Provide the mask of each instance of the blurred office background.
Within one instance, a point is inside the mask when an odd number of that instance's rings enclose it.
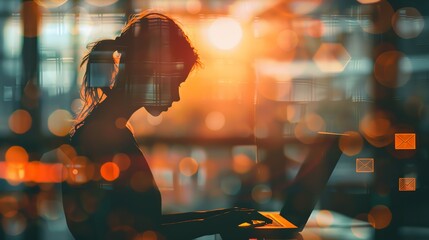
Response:
[[[327,215],[334,211],[353,218],[370,221],[375,230],[373,236],[362,236],[357,229],[344,229],[357,239],[416,239],[429,233],[427,197],[429,181],[429,121],[427,113],[429,78],[429,2],[397,0],[222,0],[0,0],[0,239],[70,239],[65,222],[58,185],[72,173],[62,165],[76,154],[68,144],[68,132],[82,104],[78,94],[84,68],[78,67],[89,43],[104,38],[115,39],[131,14],[150,9],[166,13],[180,22],[201,56],[203,67],[194,71],[180,89],[181,101],[159,117],[152,117],[142,108],[128,122],[150,164],[162,193],[164,212],[176,212],[237,206],[268,210],[279,210],[285,197],[283,192],[310,150],[308,146],[316,132],[323,131],[350,134],[354,140],[341,142],[342,156],[317,207]],[[395,133],[415,134],[416,149],[395,149]],[[362,158],[374,159],[374,172],[357,172],[356,161]],[[416,190],[400,191],[399,177],[415,179]],[[117,156],[116,162],[122,170],[128,168],[126,156]],[[88,166],[83,178],[89,181],[98,171]],[[130,185],[138,187],[138,175]],[[118,128],[126,123],[118,121]],[[310,239],[324,239],[312,235]]]

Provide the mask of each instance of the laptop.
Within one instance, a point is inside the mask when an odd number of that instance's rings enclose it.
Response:
[[[256,220],[253,225],[248,226],[244,225],[240,225],[236,233],[234,233],[235,239],[264,238],[279,238],[283,239],[294,238],[298,233],[302,231],[308,220],[338,161],[342,153],[339,147],[339,137],[348,135],[326,132],[319,132],[314,141],[310,146],[310,151],[305,159],[292,183],[285,190],[286,197],[280,212],[268,212],[260,211],[261,214],[273,220],[272,224],[268,224],[261,226],[256,226],[259,224]]]

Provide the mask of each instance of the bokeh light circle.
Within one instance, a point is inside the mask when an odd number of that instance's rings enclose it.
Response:
[[[9,127],[14,133],[19,134],[23,134],[25,133],[31,128],[32,124],[32,118],[28,111],[19,109],[14,112],[13,112],[9,118]]]
[[[112,181],[116,180],[119,176],[120,172],[120,169],[116,163],[112,162],[106,162],[101,166],[100,171],[101,175],[104,179],[108,181]]]
[[[378,0],[380,1],[373,2],[369,4],[362,4],[360,7],[360,18],[359,23],[362,29],[366,32],[373,34],[379,34],[387,32],[391,27],[391,19],[394,13],[393,8],[387,0]]]
[[[8,217],[2,218],[2,226],[5,233],[10,236],[17,236],[23,233],[27,226],[27,221],[25,217],[22,214],[18,213],[12,217]]]
[[[272,194],[272,192],[271,187],[265,184],[257,184],[252,190],[251,195],[254,201],[258,203],[262,204],[266,203],[271,200]]]
[[[121,153],[117,153],[113,158],[112,162],[116,164],[119,167],[120,171],[124,171],[128,169],[129,168],[131,164],[131,160],[129,156],[127,154]]]
[[[17,198],[13,196],[4,196],[0,198],[0,214],[4,216],[5,217],[11,217],[15,216],[18,212],[19,208],[19,204]]]
[[[360,126],[360,130],[365,139],[372,145],[376,147],[383,147],[389,145],[393,140],[393,133],[394,131],[389,117],[387,113],[381,112],[377,112],[373,113],[370,113],[364,116],[361,120],[359,126]]]
[[[398,9],[392,18],[392,27],[396,34],[402,38],[407,39],[415,38],[419,36],[423,30],[425,23],[423,18],[419,11],[415,8],[409,7]]]
[[[115,124],[116,128],[121,129],[125,129],[126,127],[127,121],[128,120],[122,117],[120,117],[115,120]]]
[[[357,154],[361,152],[363,148],[363,139],[359,133],[354,131],[348,131],[344,133],[346,135],[342,135],[339,140],[339,146],[342,152],[348,156],[352,156]]]
[[[325,131],[326,129],[326,125],[325,120],[318,114],[314,113],[310,113],[306,115],[304,120],[306,125],[309,130],[314,132]]]
[[[208,114],[205,119],[205,123],[208,129],[215,131],[222,129],[224,126],[226,121],[225,116],[223,113],[217,111],[213,111]]]
[[[18,166],[18,165],[22,167],[26,164],[27,164],[29,160],[29,156],[27,152],[23,147],[19,146],[12,146],[8,148],[5,154],[5,159],[7,163],[13,164]]]
[[[410,59],[401,52],[392,50],[381,53],[377,58],[374,65],[374,74],[377,81],[384,86],[391,88],[401,87],[408,82],[411,76],[412,66]]]
[[[195,174],[198,170],[199,166],[197,161],[195,159],[188,157],[184,157],[179,163],[179,170],[181,174],[187,176],[191,176]]]
[[[240,42],[242,38],[243,32],[239,22],[232,18],[226,17],[222,17],[215,20],[210,26],[208,30],[209,41],[217,48],[223,50],[229,50],[237,46]]]
[[[73,124],[73,119],[71,114],[67,110],[59,109],[51,113],[48,119],[48,128],[52,134],[53,134],[57,136],[66,136],[71,128]]]
[[[387,206],[383,205],[377,205],[372,208],[369,213],[368,216],[369,223],[376,229],[382,229],[387,227],[390,223],[392,219],[392,214],[390,210]]]
[[[232,167],[234,171],[240,174],[243,174],[249,171],[254,165],[254,163],[247,155],[243,154],[238,154],[233,157],[233,165]]]
[[[316,138],[317,134],[316,132],[310,130],[304,122],[299,122],[299,123],[295,125],[294,132],[295,137],[301,142],[305,144],[310,144],[314,142]]]
[[[327,210],[321,210],[317,213],[316,217],[316,221],[318,226],[323,227],[328,227],[332,225],[334,221],[334,217],[331,211]]]

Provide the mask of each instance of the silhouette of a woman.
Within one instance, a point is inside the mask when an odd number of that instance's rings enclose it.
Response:
[[[168,109],[174,101],[179,101],[179,85],[184,82],[192,69],[199,64],[199,57],[186,35],[174,20],[162,14],[156,13],[141,13],[134,16],[123,29],[119,37],[114,40],[102,40],[94,44],[90,52],[82,61],[82,65],[87,64],[82,86],[82,97],[85,104],[71,132],[71,144],[76,150],[79,156],[72,164],[79,172],[78,166],[90,163],[98,169],[119,154],[124,154],[130,159],[131,165],[127,170],[121,171],[118,178],[109,181],[96,174],[88,181],[76,179],[63,184],[63,204],[69,229],[77,240],[114,239],[137,239],[145,234],[156,234],[158,239],[190,239],[209,234],[231,232],[238,224],[255,220],[268,220],[251,209],[234,208],[163,215],[161,209],[161,196],[151,171],[130,130],[121,123],[127,121],[135,111],[143,107],[151,114],[155,116]],[[131,187],[132,180],[137,187]],[[108,171],[115,172],[114,167]]]

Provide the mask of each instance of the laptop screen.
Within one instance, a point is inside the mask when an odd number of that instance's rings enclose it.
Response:
[[[303,163],[300,169],[292,183],[285,191],[286,197],[283,207],[280,212],[281,216],[298,226],[298,230],[301,231],[304,227],[321,194],[325,187],[329,178],[333,171],[342,153],[338,145],[341,134],[319,133],[315,142],[311,144],[310,151]]]

